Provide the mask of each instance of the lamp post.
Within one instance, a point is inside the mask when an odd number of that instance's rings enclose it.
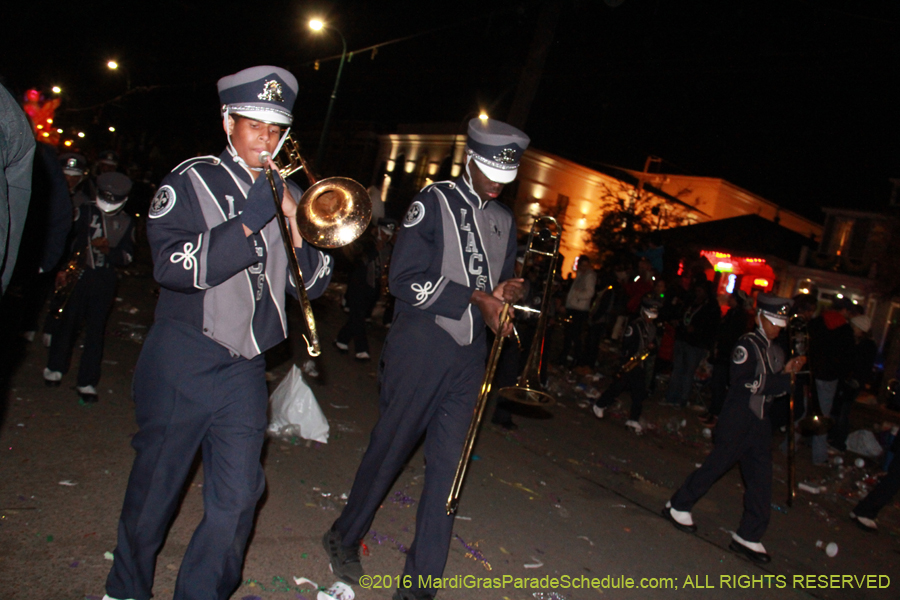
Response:
[[[346,57],[347,49],[346,40],[339,30],[332,26],[318,19],[314,19],[309,22],[309,27],[315,31],[321,31],[327,27],[335,32],[340,36],[342,43],[342,53],[333,90],[330,99],[317,152],[316,165],[317,170],[321,170],[330,121],[330,119]]]

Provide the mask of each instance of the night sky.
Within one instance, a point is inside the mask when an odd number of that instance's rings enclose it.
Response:
[[[640,170],[649,154],[665,159],[655,170],[722,178],[821,222],[821,206],[875,209],[888,205],[891,177],[900,177],[898,114],[900,103],[900,6],[895,2],[729,0],[686,2],[655,0],[559,0],[558,21],[526,127],[534,146],[590,166],[609,164]],[[342,132],[364,128],[386,134],[402,123],[460,123],[468,113],[484,107],[493,117],[506,118],[534,37],[548,15],[540,1],[498,2],[312,2],[273,0],[263,3],[158,1],[154,2],[6,2],[0,20],[0,76],[14,93],[59,84],[65,91],[57,124],[89,131],[88,148],[111,144],[106,126],[115,122],[119,132],[174,163],[195,153],[218,153],[222,147],[214,83],[219,77],[256,64],[276,64],[294,72],[302,85],[294,115],[300,130],[320,132],[339,61],[324,61],[316,72],[313,60],[340,54],[339,37],[311,33],[305,25],[310,16],[323,15],[345,35],[350,51],[407,37],[413,38],[356,54],[344,67],[331,127]],[[113,103],[108,101],[126,92],[126,73],[111,73],[104,65],[112,57],[126,68],[133,91]]]

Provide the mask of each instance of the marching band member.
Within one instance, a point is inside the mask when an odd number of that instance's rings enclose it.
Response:
[[[271,186],[262,172],[261,151],[275,156],[292,122],[292,109],[298,89],[296,78],[284,69],[259,65],[218,80],[218,90],[228,148],[218,156],[192,158],[176,167],[163,181],[151,204],[147,229],[154,263],[154,276],[162,286],[154,320],[136,367],[133,388],[139,431],[131,442],[137,453],[128,484],[118,528],[118,541],[106,586],[107,598],[146,600],[151,597],[156,560],[197,450],[203,450],[205,516],[195,531],[184,556],[174,592],[175,600],[228,599],[240,583],[245,546],[252,527],[255,508],[266,484],[259,458],[268,419],[264,352],[286,338],[285,292],[297,295],[279,230]],[[292,241],[311,297],[321,295],[330,280],[331,257],[303,242],[293,225],[300,190],[292,182],[278,186],[284,214],[291,223]]]
[[[728,548],[758,563],[768,563],[771,558],[760,541],[768,526],[771,512],[772,479],[771,426],[770,415],[772,398],[790,392],[791,375],[799,370],[807,359],[801,355],[785,363],[783,350],[775,342],[782,328],[787,326],[792,300],[761,292],[757,298],[756,329],[740,337],[732,352],[729,391],[716,426],[713,450],[699,469],[693,472],[671,498],[661,514],[677,528],[686,532],[695,532],[696,528],[690,510],[735,463],[740,463],[745,488],[743,517]]]
[[[431,599],[436,590],[419,588],[419,576],[440,577],[444,571],[454,522],[445,507],[484,374],[486,357],[485,324],[497,331],[503,302],[517,300],[522,290],[522,279],[513,279],[516,249],[516,230],[511,210],[496,200],[505,184],[514,181],[521,155],[530,139],[518,129],[499,121],[474,119],[469,124],[464,175],[453,181],[440,182],[424,188],[415,198],[402,223],[391,261],[390,291],[396,298],[395,318],[382,352],[380,415],[353,484],[346,507],[322,541],[336,576],[356,585],[363,573],[359,557],[360,541],[371,527],[376,511],[423,434],[427,473],[417,512],[415,540],[409,550],[404,571],[411,586],[397,589],[395,600]],[[498,334],[509,335],[510,324]]]
[[[659,298],[647,293],[641,301],[639,315],[632,318],[624,334],[622,345],[622,367],[617,377],[592,406],[592,410],[597,418],[602,419],[606,410],[624,390],[629,389],[631,400],[630,411],[626,426],[638,434],[642,433],[641,418],[643,402],[648,395],[646,359],[655,354],[658,345],[656,321],[661,303]]]
[[[71,292],[59,322],[54,325],[49,349],[47,366],[42,375],[47,386],[59,386],[63,375],[68,371],[72,353],[82,321],[85,321],[85,339],[75,388],[84,404],[98,402],[97,386],[101,375],[106,323],[115,298],[117,283],[116,267],[124,267],[132,263],[134,250],[133,218],[122,211],[132,186],[131,180],[121,173],[107,172],[98,177],[95,197],[75,210],[73,253],[79,253],[76,259],[80,275]],[[64,270],[57,273],[56,282],[57,289],[67,286],[66,275],[74,276]]]

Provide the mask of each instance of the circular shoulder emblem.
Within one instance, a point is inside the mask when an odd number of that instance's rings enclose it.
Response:
[[[170,185],[166,185],[159,188],[150,205],[149,214],[149,218],[158,218],[163,216],[169,212],[174,206],[176,202],[176,194],[174,189]]]
[[[745,347],[741,345],[737,345],[733,351],[733,355],[732,359],[734,363],[739,365],[743,364],[747,361],[748,355],[747,351]]]
[[[421,222],[425,215],[425,206],[419,201],[414,201],[411,205],[406,214],[403,223],[404,227],[412,227]]]

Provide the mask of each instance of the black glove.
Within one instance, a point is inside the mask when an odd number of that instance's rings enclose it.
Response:
[[[240,215],[242,221],[252,232],[256,233],[266,225],[276,215],[276,209],[271,187],[265,174],[261,173],[248,191],[246,206]],[[284,183],[279,175],[273,173],[280,204],[284,191]]]

